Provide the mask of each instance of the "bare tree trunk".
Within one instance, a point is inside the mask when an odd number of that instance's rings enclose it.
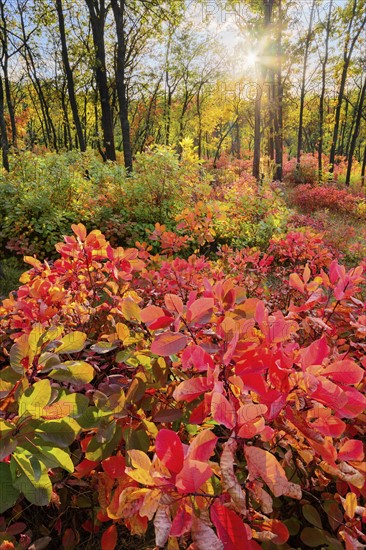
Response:
[[[358,38],[366,23],[366,15],[360,25],[351,42],[351,33],[354,20],[355,22],[357,4],[357,0],[354,0],[353,5],[352,15],[349,22],[346,34],[343,58],[343,64],[340,85],[338,93],[335,117],[335,121],[330,153],[330,168],[329,168],[331,175],[334,171],[334,166],[337,144],[338,140],[341,110],[348,70],[354,48]]]
[[[306,79],[307,65],[310,45],[311,41],[314,13],[316,0],[313,0],[311,7],[310,17],[308,30],[305,42],[305,50],[304,55],[302,77],[300,97],[300,103],[299,122],[298,131],[297,154],[297,165],[296,170],[298,171],[300,168],[301,153],[303,145],[303,120],[304,108],[306,89]]]
[[[283,159],[283,95],[282,72],[282,30],[281,26],[282,18],[282,7],[281,0],[279,0],[278,7],[278,23],[277,46],[276,50],[277,58],[277,85],[275,88],[275,117],[274,121],[275,135],[275,160],[276,164],[275,179],[282,181]]]
[[[62,3],[62,0],[56,0],[56,6],[58,17],[60,35],[62,51],[62,59],[66,76],[70,104],[78,140],[79,147],[82,152],[86,152],[86,146],[83,134],[82,127],[79,115],[75,92],[74,82],[72,70],[70,66],[67,45],[66,41],[65,26]],[[72,143],[69,144],[72,148]]]
[[[12,140],[11,140],[13,147],[17,148],[17,131],[15,119],[14,105],[13,105],[8,68],[10,56],[8,48],[8,36],[7,17],[5,14],[5,2],[0,0],[0,13],[2,29],[1,28],[0,39],[2,48],[1,65],[4,77],[5,95],[11,126]]]
[[[266,73],[266,69],[263,63],[259,63],[258,71],[259,75],[257,84],[257,93],[255,101],[254,131],[254,144],[253,167],[252,174],[258,181],[260,178],[260,164],[261,142],[261,112],[262,98],[264,87]],[[264,12],[264,27],[266,28],[270,25],[274,0],[263,0]]]
[[[126,49],[125,36],[125,0],[111,0],[116,26],[117,36],[117,52],[116,75],[116,83],[119,108],[119,114],[121,126],[123,147],[124,157],[124,161],[127,172],[131,172],[133,166],[129,119],[128,116],[128,101],[125,78]]]
[[[333,5],[333,0],[330,0],[326,28],[325,45],[325,49],[324,58],[322,64],[322,86],[320,98],[319,111],[319,135],[318,158],[318,182],[322,181],[323,164],[322,161],[323,150],[324,136],[324,103],[326,84],[326,71],[329,55],[329,40],[330,36],[331,16]]]
[[[355,128],[352,137],[348,154],[348,162],[346,178],[346,186],[350,186],[350,181],[352,165],[354,152],[355,150],[356,144],[360,129],[360,125],[362,116],[362,112],[365,99],[366,89],[366,76],[361,90],[360,98],[358,103],[357,114],[355,124]]]
[[[6,125],[4,114],[4,98],[3,83],[1,75],[0,77],[0,126],[1,138],[2,160],[4,169],[9,173],[9,158],[8,160],[9,146]]]
[[[101,114],[103,137],[103,144],[105,152],[103,155],[107,160],[116,161],[113,125],[113,121],[110,103],[106,67],[106,60],[104,35],[106,12],[105,0],[85,0],[89,10],[95,53],[95,78],[98,89],[101,107]]]
[[[361,173],[361,185],[364,187],[366,184],[365,178],[366,168],[366,144],[364,147],[363,159]]]

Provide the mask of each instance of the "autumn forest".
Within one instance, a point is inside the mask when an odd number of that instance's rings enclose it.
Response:
[[[304,550],[360,550],[366,546],[366,352],[366,0],[0,0],[0,550]]]

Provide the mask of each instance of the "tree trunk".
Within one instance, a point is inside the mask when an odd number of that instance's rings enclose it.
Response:
[[[322,161],[323,150],[324,134],[324,103],[326,84],[326,70],[328,61],[329,53],[329,46],[331,15],[333,4],[333,0],[330,0],[329,7],[326,29],[325,44],[325,49],[324,58],[322,64],[322,86],[320,98],[319,111],[319,135],[318,158],[318,182],[322,181],[323,164]]]
[[[361,90],[361,92],[357,110],[357,114],[355,122],[355,126],[348,154],[348,162],[346,178],[346,186],[350,186],[350,180],[352,165],[353,157],[356,145],[356,144],[360,129],[360,125],[362,116],[362,112],[365,99],[366,89],[366,76]]]
[[[361,185],[364,187],[366,184],[365,178],[366,168],[366,144],[364,148],[362,167],[361,172]]]
[[[107,160],[116,161],[114,137],[112,113],[110,103],[106,67],[106,60],[104,34],[106,13],[105,0],[85,0],[89,10],[95,53],[95,78],[99,94],[101,109],[101,116],[103,136],[103,142],[104,152],[103,157]]]
[[[9,173],[9,158],[8,160],[9,146],[6,125],[4,114],[4,101],[3,80],[0,75],[0,126],[1,138],[2,160],[4,169]]]
[[[8,37],[7,18],[5,15],[4,7],[6,2],[0,1],[0,14],[1,18],[2,28],[0,35],[0,39],[2,48],[1,65],[3,72],[4,78],[5,94],[8,111],[10,120],[12,136],[12,140],[11,140],[13,147],[17,148],[17,131],[15,119],[14,105],[13,105],[8,68],[9,59],[10,57],[8,49]]]
[[[331,174],[334,172],[334,166],[339,130],[341,110],[348,70],[350,63],[354,47],[360,34],[366,23],[366,16],[362,21],[350,44],[350,39],[352,27],[356,14],[357,0],[354,0],[353,5],[352,15],[349,22],[346,36],[343,57],[343,65],[341,78],[337,101],[334,126],[331,146],[330,155],[330,166],[329,170]]]
[[[274,121],[275,137],[275,160],[276,164],[275,179],[280,181],[282,180],[283,162],[283,95],[282,72],[282,30],[281,26],[282,18],[282,7],[281,0],[279,0],[278,9],[278,27],[276,55],[277,59],[277,85],[275,88],[275,117]]]
[[[258,181],[260,178],[260,164],[261,142],[261,113],[262,95],[264,90],[264,86],[266,73],[266,69],[264,63],[258,63],[258,71],[257,92],[255,102],[254,129],[254,146],[253,165],[252,174]],[[270,26],[273,5],[275,0],[263,0],[264,12],[264,28]]]
[[[128,116],[128,101],[125,77],[126,48],[125,35],[125,0],[111,0],[112,7],[116,26],[117,38],[117,52],[116,75],[116,84],[119,108],[119,115],[121,126],[123,147],[124,157],[124,161],[127,172],[131,172],[133,166],[129,119]]]
[[[300,99],[299,125],[298,130],[297,155],[297,165],[296,170],[297,172],[300,168],[301,153],[303,145],[303,120],[304,108],[306,89],[306,77],[308,57],[311,40],[313,21],[316,0],[313,0],[311,7],[310,17],[308,30],[305,43],[305,50],[304,55],[302,77]]]
[[[62,59],[66,76],[70,104],[78,140],[79,147],[82,152],[86,152],[86,146],[83,134],[82,127],[78,111],[72,70],[70,66],[67,47],[65,29],[65,25],[62,4],[62,0],[56,0],[56,5],[60,35],[62,52]],[[73,146],[71,142],[69,146]]]

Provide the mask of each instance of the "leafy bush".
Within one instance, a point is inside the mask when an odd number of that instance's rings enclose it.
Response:
[[[232,271],[233,261],[248,266],[246,277],[251,278],[249,265],[267,271],[270,261],[281,265],[281,247],[277,242],[276,260],[253,253],[232,258],[225,251],[217,264],[193,255],[187,259],[152,256],[145,246],[133,249],[112,248],[98,230],[88,233],[82,224],[73,227],[74,236],[57,245],[58,258],[51,264],[27,257],[31,269],[21,277],[22,287],[0,307],[1,331],[2,450],[0,510],[10,528],[0,533],[4,544],[17,544],[23,530],[11,523],[41,505],[47,513],[47,520],[27,524],[28,542],[41,536],[66,549],[75,547],[83,536],[99,540],[103,550],[113,550],[119,541],[121,525],[141,537],[153,523],[156,547],[225,548],[263,549],[320,546],[336,550],[361,544],[365,480],[364,457],[365,405],[364,351],[366,322],[362,293],[365,289],[364,267],[360,266],[349,271],[323,253],[319,242],[319,254],[328,267],[323,269],[310,254],[302,253],[301,264],[313,261],[314,273],[307,264],[289,274],[290,302],[280,311],[273,300],[249,296]],[[74,524],[65,522],[64,513],[72,506]],[[284,264],[294,257],[290,238]]]
[[[297,186],[292,193],[292,199],[295,205],[305,212],[313,212],[320,209],[326,209],[338,213],[342,213],[353,216],[362,216],[365,202],[365,196],[351,193],[344,189],[339,189],[335,187],[323,185],[314,187],[308,184]]]

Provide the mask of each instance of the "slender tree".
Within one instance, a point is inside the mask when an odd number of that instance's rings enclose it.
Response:
[[[85,0],[89,11],[90,20],[92,31],[95,54],[95,77],[98,89],[101,108],[101,117],[103,136],[104,156],[106,160],[116,161],[113,121],[109,93],[107,75],[105,44],[105,25],[107,13],[107,7],[104,0]]]
[[[73,117],[73,119],[77,135],[79,147],[81,151],[86,151],[86,146],[85,142],[78,110],[77,102],[75,92],[73,73],[70,65],[68,52],[66,39],[65,24],[63,11],[62,0],[56,0],[56,7],[58,18],[58,22],[61,42],[62,60],[66,76],[67,82],[68,94]]]
[[[357,112],[355,123],[349,150],[348,153],[348,161],[346,179],[345,183],[347,187],[350,185],[350,181],[352,166],[353,158],[356,147],[357,138],[358,138],[360,130],[360,125],[362,116],[363,108],[365,102],[366,86],[366,76],[362,86],[358,103]]]
[[[366,24],[366,12],[359,14],[357,8],[363,6],[361,1],[358,5],[358,0],[353,0],[351,12],[349,15],[349,5],[346,6],[344,14],[344,18],[349,18],[345,35],[345,39],[343,53],[343,59],[340,83],[338,92],[333,133],[330,154],[330,174],[334,173],[334,167],[336,151],[338,140],[339,130],[341,115],[341,111],[349,66],[351,61],[353,51],[360,35]]]
[[[125,0],[111,0],[112,8],[116,25],[117,43],[116,76],[116,84],[119,108],[119,116],[121,125],[124,159],[125,166],[127,171],[131,173],[133,164],[132,159],[132,152],[130,132],[130,126],[128,112],[128,101],[126,83],[125,79],[126,75],[126,39],[125,35],[126,31],[125,26],[126,14],[125,12],[126,4]]]
[[[326,86],[326,71],[328,62],[329,54],[329,44],[331,25],[331,17],[333,6],[333,0],[330,0],[325,30],[324,56],[321,61],[322,71],[322,81],[320,98],[319,103],[319,133],[318,156],[318,178],[319,182],[322,181],[323,165],[323,160],[324,128],[324,102]]]
[[[299,121],[298,128],[297,151],[297,171],[300,169],[301,153],[303,145],[303,123],[304,107],[306,91],[306,78],[308,62],[309,51],[311,43],[313,28],[313,23],[316,0],[313,0],[311,7],[309,20],[309,24],[305,41],[305,46],[303,62],[302,75],[300,97],[300,102]]]

